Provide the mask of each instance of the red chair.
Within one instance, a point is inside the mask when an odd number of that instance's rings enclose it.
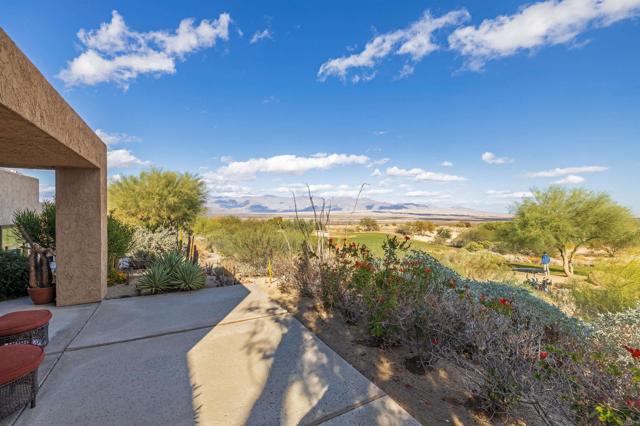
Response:
[[[44,309],[42,310],[34,310],[13,312],[0,317],[0,345],[17,344],[31,344],[43,347],[48,344],[48,326],[52,315],[49,310]]]
[[[0,346],[0,418],[5,417],[19,409],[30,402],[31,408],[35,407],[38,388],[38,369],[44,358],[44,352],[42,348],[34,345],[16,344]]]

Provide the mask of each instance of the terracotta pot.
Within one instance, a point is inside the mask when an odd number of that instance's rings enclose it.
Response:
[[[29,287],[27,290],[30,297],[32,301],[35,305],[39,305],[46,304],[53,302],[55,295],[55,287],[37,288],[33,288]]]

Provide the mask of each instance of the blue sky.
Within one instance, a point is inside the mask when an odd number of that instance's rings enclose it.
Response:
[[[418,202],[444,206],[461,205],[482,210],[503,211],[534,188],[556,183],[606,191],[640,215],[640,197],[630,179],[640,166],[640,0],[566,0],[553,2],[481,1],[412,2],[372,1],[241,2],[221,1],[141,2],[109,1],[22,1],[4,1],[0,7],[0,25],[106,143],[110,151],[110,180],[151,166],[198,173],[207,181],[212,195],[286,194],[306,183],[320,196],[352,195],[366,181],[366,195],[377,200]],[[36,172],[45,191],[53,184],[52,172]]]

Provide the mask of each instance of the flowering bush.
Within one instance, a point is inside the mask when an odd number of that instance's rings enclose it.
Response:
[[[508,416],[521,404],[531,405],[543,424],[600,424],[615,425],[640,424],[640,337],[637,332],[640,319],[639,312],[602,316],[591,325],[569,318],[556,308],[533,295],[525,288],[493,282],[482,282],[465,279],[424,252],[410,251],[410,239],[393,237],[384,241],[382,258],[375,258],[365,246],[352,243],[330,244],[330,255],[323,260],[301,256],[300,264],[308,293],[320,299],[326,308],[340,313],[348,322],[365,326],[372,338],[380,345],[401,344],[411,347],[425,369],[442,359],[454,364],[464,376],[476,407],[492,415]],[[317,267],[318,273],[309,272]]]

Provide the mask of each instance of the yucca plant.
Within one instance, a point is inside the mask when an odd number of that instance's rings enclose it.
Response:
[[[172,282],[171,275],[167,269],[160,263],[157,263],[148,268],[136,284],[137,289],[144,294],[157,294],[169,291],[172,289]]]
[[[205,284],[205,276],[199,266],[185,261],[176,266],[171,277],[172,285],[176,290],[183,291],[191,291],[203,288]]]

